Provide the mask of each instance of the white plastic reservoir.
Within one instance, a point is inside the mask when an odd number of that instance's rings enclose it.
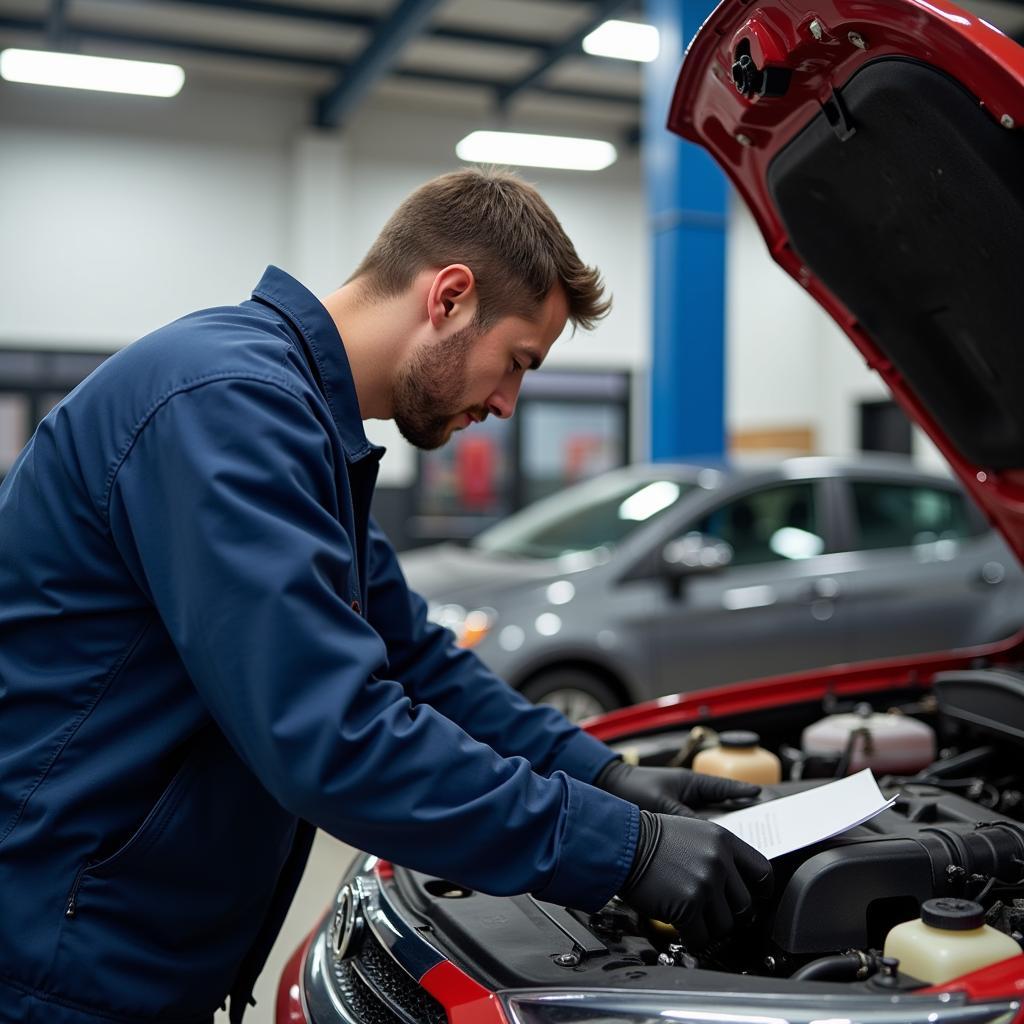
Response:
[[[847,773],[852,774],[866,768],[885,773],[910,774],[922,769],[935,761],[936,751],[935,731],[927,724],[906,715],[874,713],[867,704],[853,712],[830,715],[808,727],[802,733],[801,746],[804,754],[814,756],[840,756],[850,748],[851,752]]]
[[[890,930],[884,944],[884,956],[899,958],[901,972],[931,984],[941,984],[981,968],[1022,954],[1021,949],[1010,936],[984,923],[985,913],[983,907],[976,902],[952,898],[940,898],[927,901],[922,905],[920,919],[902,923]]]

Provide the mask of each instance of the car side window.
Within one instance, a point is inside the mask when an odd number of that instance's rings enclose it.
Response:
[[[876,549],[911,546],[948,540],[959,540],[976,534],[977,530],[970,516],[964,495],[956,491],[926,486],[855,481],[851,485],[859,532],[858,549]]]
[[[733,549],[732,565],[737,566],[806,558],[823,553],[825,545],[823,533],[819,525],[813,483],[794,483],[765,488],[720,506],[690,528],[728,543]]]

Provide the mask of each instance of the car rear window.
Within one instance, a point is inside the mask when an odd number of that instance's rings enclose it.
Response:
[[[819,525],[813,485],[809,483],[792,483],[764,488],[720,506],[692,527],[705,535],[727,542],[732,549],[732,566],[751,565],[784,560],[801,560],[820,554],[825,550],[823,531]]]
[[[965,496],[957,491],[925,486],[857,481],[851,484],[859,533],[858,548],[875,549],[912,546],[970,537],[979,531],[970,515]]]

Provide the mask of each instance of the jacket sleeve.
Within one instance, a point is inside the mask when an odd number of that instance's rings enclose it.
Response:
[[[421,596],[408,588],[392,545],[375,523],[370,531],[368,618],[387,646],[391,674],[402,683],[413,702],[432,705],[476,738],[505,756],[524,756],[536,771],[547,776],[558,770],[589,783],[615,755],[609,747],[580,730],[554,708],[535,706],[489,670],[474,652],[456,647],[452,632],[427,620],[427,607]]]
[[[595,909],[620,888],[631,864],[638,826],[636,807],[561,773],[543,778],[522,758],[503,758],[431,707],[410,702],[401,685],[386,676],[386,643],[345,597],[353,569],[354,549],[337,516],[338,495],[328,431],[312,402],[271,380],[232,378],[200,382],[165,399],[146,421],[111,476],[107,505],[111,535],[133,576],[152,601],[199,695],[240,756],[282,806],[356,847],[490,893],[534,892],[546,900]]]

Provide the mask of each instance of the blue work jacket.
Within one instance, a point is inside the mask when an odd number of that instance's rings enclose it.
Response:
[[[0,488],[0,1020],[63,1024],[207,1021],[228,995],[237,1021],[301,876],[315,826],[376,855],[495,894],[531,892],[551,901],[594,910],[622,887],[635,851],[638,809],[588,784],[614,755],[551,709],[532,707],[426,618],[425,604],[405,586],[393,549],[368,516],[381,449],[367,443],[343,343],[323,304],[287,274],[270,267],[248,302],[187,315],[113,355],[46,417]]]

